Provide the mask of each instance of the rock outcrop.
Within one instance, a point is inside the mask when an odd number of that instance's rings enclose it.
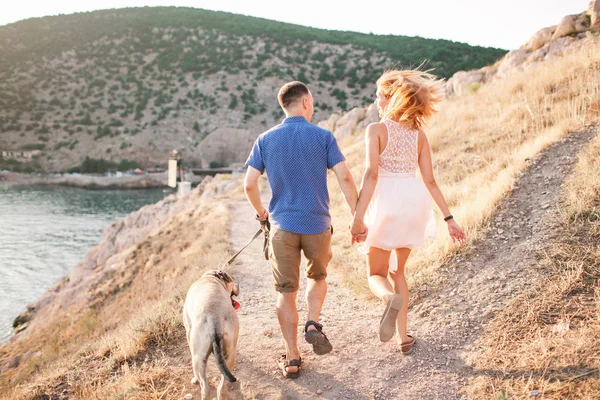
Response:
[[[456,72],[446,83],[446,96],[461,96],[467,94],[481,85],[507,76],[515,72],[522,71],[531,64],[563,56],[567,52],[583,44],[588,37],[600,31],[600,0],[590,2],[588,9],[580,14],[565,16],[558,25],[545,28],[535,33],[528,42],[519,48],[512,50],[495,64],[476,70]]]
[[[590,19],[591,29],[595,31],[600,31],[600,1],[596,0],[591,2],[590,3],[588,9],[586,12],[590,17]]]
[[[460,96],[476,90],[482,82],[488,81],[490,75],[496,71],[489,67],[485,67],[481,69],[469,71],[458,71],[446,84],[446,91],[448,95],[453,94]]]
[[[556,30],[556,26],[552,26],[554,27],[549,27],[542,29],[533,35],[533,36],[522,48],[523,50],[530,51],[534,51],[542,47],[552,40],[552,38]]]
[[[585,25],[585,17],[581,18],[577,15],[571,15],[564,17],[556,28],[555,32],[552,36],[551,40],[555,40],[563,37],[569,35],[580,32],[586,31],[588,29]]]
[[[254,142],[258,136],[256,133],[249,130],[226,127],[217,129],[208,135],[200,144],[198,148],[198,153],[202,163],[202,167],[207,168],[212,163],[217,163],[220,165],[229,165],[233,163],[246,160]]]
[[[332,113],[327,120],[323,120],[317,123],[318,126],[322,128],[326,129],[332,132],[335,131],[337,121],[342,117],[340,115],[336,113]]]
[[[359,131],[365,130],[367,126],[371,123],[376,122],[380,120],[378,112],[377,107],[374,103],[371,103],[367,108],[365,113],[365,117],[363,120],[359,122],[356,128],[358,132]]]
[[[368,124],[379,121],[379,118],[377,108],[374,103],[362,108],[356,107],[344,115],[332,114],[327,120],[323,120],[317,123],[318,126],[329,130],[333,133],[337,140],[341,140],[365,130]]]
[[[360,108],[356,107],[337,120],[335,129],[333,132],[337,139],[340,140],[352,135],[356,129],[358,123],[362,121],[365,117],[366,111],[364,108]]]

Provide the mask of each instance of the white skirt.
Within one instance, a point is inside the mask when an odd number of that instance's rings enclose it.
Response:
[[[399,248],[418,249],[428,240],[436,237],[437,229],[433,211],[433,202],[430,195],[422,181],[416,178],[415,173],[393,173],[380,169],[379,172],[377,185],[365,216],[365,223],[368,228],[368,234],[365,242],[359,247],[359,251],[364,254],[368,254],[369,248],[374,247],[389,251]],[[397,258],[393,250],[390,257],[389,272],[397,271]]]

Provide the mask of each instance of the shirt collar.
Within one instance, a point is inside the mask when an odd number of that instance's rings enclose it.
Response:
[[[307,120],[302,116],[292,116],[284,119],[283,122],[285,124],[290,123],[307,122]]]

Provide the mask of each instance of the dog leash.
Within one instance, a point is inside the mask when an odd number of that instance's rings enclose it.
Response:
[[[259,229],[247,243],[244,247],[243,247],[236,253],[223,265],[222,269],[232,264],[235,260],[242,252],[244,250],[257,238],[263,233],[265,238],[264,241],[263,250],[265,253],[265,258],[269,259],[267,253],[268,245],[269,234],[270,224],[267,219],[266,224],[266,230]]]

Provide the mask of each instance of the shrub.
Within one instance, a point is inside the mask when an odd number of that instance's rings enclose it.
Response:
[[[54,149],[55,151],[58,150],[63,147],[68,147],[70,143],[70,141],[62,141],[58,143],[54,146]]]
[[[216,168],[221,168],[229,166],[225,163],[221,163],[217,161],[211,161],[209,164],[209,168],[213,169]]]
[[[107,136],[111,134],[111,131],[109,125],[102,127],[102,125],[98,125],[97,129],[97,133],[95,137],[94,136],[94,140],[97,140],[105,136]]]
[[[82,119],[73,121],[74,124],[86,125],[88,126],[93,124],[90,113],[88,111]]]
[[[44,134],[49,133],[49,129],[46,125],[42,125],[39,129],[37,129],[35,133],[38,134]]]
[[[479,82],[472,82],[468,87],[468,91],[471,93],[475,93],[480,89],[481,85],[481,83]]]
[[[232,93],[230,93],[230,96],[229,109],[234,109],[236,108],[238,103],[238,99],[236,95]]]
[[[46,146],[46,144],[42,143],[33,143],[31,144],[26,144],[22,146],[21,145],[21,150],[29,151],[32,150],[44,150]]]
[[[102,158],[96,159],[86,156],[83,162],[78,166],[68,169],[68,172],[73,173],[73,172],[84,173],[104,173],[111,169],[115,169],[121,171],[127,171],[132,169],[139,168],[139,164],[134,161],[130,161],[126,159],[121,160],[118,164],[114,162],[106,160]]]
[[[103,89],[106,85],[106,81],[102,79],[94,79],[89,85],[90,88],[97,87],[101,89]]]

